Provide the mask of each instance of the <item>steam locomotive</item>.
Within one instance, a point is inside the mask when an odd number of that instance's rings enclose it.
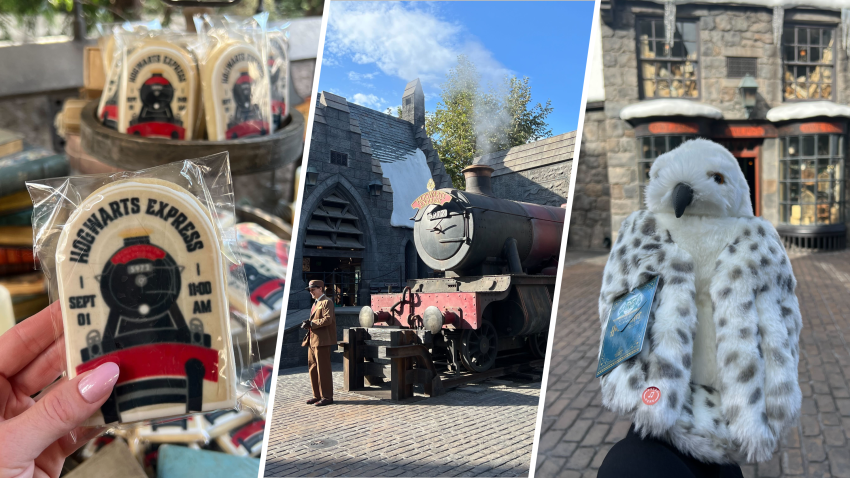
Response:
[[[151,405],[174,404],[186,404],[185,413],[202,411],[203,381],[218,381],[218,352],[211,347],[211,336],[204,332],[204,324],[199,318],[191,318],[187,323],[176,301],[181,288],[181,273],[183,269],[164,249],[151,243],[147,234],[124,238],[124,245],[110,257],[98,278],[102,298],[110,310],[103,334],[95,329],[87,334],[87,347],[80,350],[82,362],[77,368],[77,373],[83,373],[107,362],[119,363],[121,368],[118,381],[110,397],[101,408],[106,423],[120,421],[121,414],[130,410]]]
[[[435,271],[443,271],[445,277],[409,280],[400,294],[372,294],[371,305],[361,308],[359,319],[361,327],[398,327],[415,329],[422,334],[430,334],[431,360],[455,372],[463,368],[473,372],[485,372],[493,366],[499,353],[524,349],[539,359],[545,355],[562,233],[566,209],[498,199],[493,194],[490,182],[493,169],[483,165],[474,165],[464,169],[467,190],[445,189],[430,191],[417,198],[411,206],[417,210],[414,220],[414,239],[417,252],[424,263]]]
[[[255,83],[247,71],[243,71],[235,82],[232,90],[235,107],[233,117],[227,126],[226,138],[234,139],[259,135],[265,135],[269,133],[269,125],[263,118],[258,104],[252,104],[252,89]]]
[[[185,139],[185,129],[181,120],[174,116],[171,106],[174,96],[174,86],[160,73],[154,73],[143,84],[139,91],[139,95],[142,106],[138,116],[130,122],[127,133],[146,137],[160,137],[172,139]]]

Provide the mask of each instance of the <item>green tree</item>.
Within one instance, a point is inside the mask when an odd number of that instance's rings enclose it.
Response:
[[[466,56],[460,55],[457,66],[449,71],[441,88],[441,95],[435,111],[426,114],[426,130],[432,138],[435,148],[455,187],[462,189],[464,185],[462,170],[471,164],[475,157],[548,137],[553,134],[545,119],[552,111],[551,103],[531,105],[531,88],[528,77],[520,79],[514,76],[504,78],[501,84],[489,87],[486,91],[482,89],[480,75],[475,66]]]

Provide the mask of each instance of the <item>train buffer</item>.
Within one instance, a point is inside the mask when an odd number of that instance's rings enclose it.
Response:
[[[444,393],[442,381],[431,359],[428,345],[431,339],[430,333],[407,329],[387,327],[374,327],[370,328],[351,328],[343,330],[343,340],[338,343],[338,349],[344,353],[344,390],[367,394],[399,401],[414,397],[414,385],[421,385],[425,395],[431,397],[440,395]],[[380,385],[390,381],[389,397],[385,389],[372,389],[366,387],[366,382],[370,385]]]
[[[415,398],[414,387],[418,385],[422,387],[422,393],[427,397],[438,396],[455,387],[503,376],[534,372],[539,373],[545,363],[543,359],[537,359],[525,353],[519,353],[501,360],[496,366],[484,372],[450,372],[432,361],[432,335],[428,331],[389,326],[351,328],[343,330],[343,340],[338,343],[338,350],[344,353],[344,390],[383,399],[404,402]]]

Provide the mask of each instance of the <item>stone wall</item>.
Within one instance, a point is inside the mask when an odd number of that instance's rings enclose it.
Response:
[[[74,90],[66,90],[53,93],[0,98],[0,128],[11,130],[23,134],[26,143],[63,153],[64,142],[58,136],[54,136],[54,117],[60,110],[66,98],[78,96],[78,92]]]
[[[576,167],[575,185],[567,248],[590,249],[608,248],[611,243],[610,217],[611,193],[608,182],[606,140],[608,136],[606,126],[606,117],[602,109],[586,110],[579,158]]]
[[[496,197],[511,200],[559,207],[567,202],[573,161],[570,160],[540,167],[510,173],[492,177],[492,188]]]
[[[303,244],[309,219],[324,197],[334,191],[339,191],[343,197],[351,202],[354,212],[360,219],[360,228],[364,233],[362,243],[366,246],[361,267],[361,292],[366,284],[376,287],[383,287],[385,283],[400,283],[404,265],[404,247],[407,241],[412,239],[412,230],[389,226],[393,206],[392,193],[385,188],[380,197],[370,196],[368,185],[373,179],[381,179],[380,175],[373,172],[373,163],[368,143],[364,143],[357,121],[352,118],[345,99],[323,92],[329,99],[326,105],[317,100],[316,111],[307,166],[315,167],[319,172],[316,186],[305,186],[298,233],[298,245],[291,258],[292,276],[292,291],[288,303],[289,310],[303,309],[311,306],[310,294],[303,290],[306,286],[303,280]],[[348,154],[348,167],[330,163],[330,150]],[[369,301],[368,290],[365,296],[361,294],[361,300]]]
[[[616,232],[623,219],[639,208],[637,152],[639,148],[632,125],[618,118],[621,108],[639,101],[636,23],[638,17],[663,17],[663,5],[630,1],[615,3],[615,13],[601,23],[605,91],[604,120],[590,113],[586,116],[576,189],[576,194],[570,242],[578,247],[596,247],[592,234],[593,222],[585,213],[593,209],[594,195],[607,187],[610,191],[610,221],[611,239],[616,239]],[[677,6],[677,19],[697,19],[699,28],[700,102],[721,109],[726,120],[743,120],[747,117],[738,88],[741,78],[727,78],[726,57],[757,57],[758,100],[750,120],[764,120],[768,109],[782,104],[782,61],[773,37],[771,8],[687,4]],[[775,141],[768,139],[763,144],[761,156],[762,215],[775,224],[778,220],[776,189],[777,149]],[[844,81],[847,77],[847,55],[840,46],[840,29],[836,29],[834,52],[836,57],[834,102],[845,105],[850,97],[850,82]],[[813,22],[838,26],[840,13],[787,9],[785,13],[785,24]],[[607,168],[607,184],[584,178],[586,169]],[[605,152],[597,150],[604,141]],[[607,158],[607,165],[602,164],[601,158]],[[582,164],[588,157],[587,166]]]

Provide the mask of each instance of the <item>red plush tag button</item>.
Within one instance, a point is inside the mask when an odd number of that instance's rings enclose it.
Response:
[[[660,399],[661,395],[660,390],[655,387],[649,387],[642,393],[642,398],[643,402],[647,405],[653,405]]]

